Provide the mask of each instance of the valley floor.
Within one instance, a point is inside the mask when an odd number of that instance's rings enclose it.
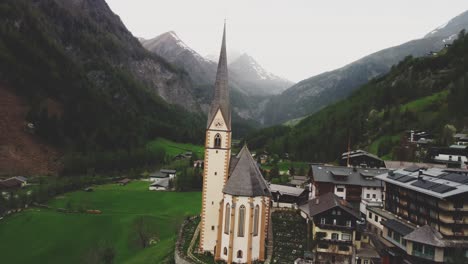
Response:
[[[76,191],[56,198],[47,205],[56,208],[82,208],[100,210],[102,214],[70,213],[62,213],[52,209],[31,208],[0,221],[0,251],[2,255],[2,263],[37,263],[44,259],[49,263],[84,263],[95,250],[103,245],[112,246],[115,250],[115,263],[161,263],[172,255],[177,234],[177,230],[185,217],[200,213],[201,192],[154,192],[148,190],[148,182],[135,181],[125,186],[110,184],[95,187],[93,192]],[[134,242],[135,232],[135,220],[143,216],[153,224],[156,231],[157,242],[144,249],[140,249]]]

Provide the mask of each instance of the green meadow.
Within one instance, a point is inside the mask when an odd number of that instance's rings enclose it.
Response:
[[[173,157],[179,154],[183,154],[186,152],[192,152],[196,154],[199,159],[203,159],[204,153],[204,147],[200,145],[196,145],[188,143],[179,143],[169,140],[162,138],[158,138],[156,139],[151,141],[147,143],[147,148],[152,149],[164,149],[167,155],[171,157]]]
[[[70,213],[62,213],[52,209],[31,208],[4,219],[0,221],[0,248],[2,263],[53,263],[87,263],[86,257],[103,245],[111,246],[115,251],[115,263],[161,263],[172,256],[179,226],[185,217],[199,214],[201,205],[201,192],[156,192],[148,190],[148,182],[135,181],[125,186],[114,184],[95,186],[93,192],[76,191],[56,198],[48,203],[55,208],[82,208],[100,210],[102,214]],[[135,233],[135,220],[143,217],[155,228],[155,242],[145,249],[138,247],[134,241]]]

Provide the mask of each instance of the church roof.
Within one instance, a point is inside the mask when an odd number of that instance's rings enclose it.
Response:
[[[226,126],[231,130],[231,117],[229,96],[228,77],[227,59],[226,48],[226,26],[224,23],[224,29],[223,34],[222,43],[216,77],[214,91],[214,96],[208,116],[207,128],[210,126],[219,108],[225,120]]]
[[[256,197],[257,196],[271,196],[271,194],[268,185],[264,179],[255,161],[252,157],[247,147],[248,146],[244,146],[239,153],[236,158],[236,163],[224,188],[222,193],[238,196]]]

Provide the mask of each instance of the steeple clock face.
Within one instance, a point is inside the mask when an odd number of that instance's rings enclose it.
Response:
[[[214,120],[214,124],[216,128],[219,128],[223,126],[224,124],[223,120],[219,118],[218,118]]]

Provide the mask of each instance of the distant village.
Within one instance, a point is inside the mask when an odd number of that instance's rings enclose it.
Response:
[[[363,150],[353,150],[340,154],[339,165],[333,164],[310,163],[303,176],[293,168],[279,173],[288,178],[288,182],[279,184],[269,183],[272,199],[271,203],[272,211],[297,211],[307,223],[302,231],[306,237],[308,247],[304,250],[304,254],[295,258],[295,263],[354,263],[359,264],[382,263],[456,263],[456,256],[468,256],[468,135],[462,133],[454,134],[452,144],[446,147],[430,147],[432,140],[429,134],[423,131],[408,131],[408,143],[415,151],[426,153],[426,158],[421,162],[393,161],[383,160],[377,156]],[[177,170],[163,168],[150,173],[146,177],[149,191],[174,191],[174,181],[177,176]],[[28,184],[28,178],[17,176],[0,181],[0,190],[6,195],[13,190],[22,188]],[[271,161],[272,155],[265,151],[252,154],[260,169]],[[182,152],[174,157],[175,160],[191,160],[192,152]],[[203,168],[203,160],[195,160],[190,163],[195,167]],[[116,184],[125,185],[132,179],[125,178],[116,180]],[[291,247],[301,248],[303,243],[299,240],[295,246],[293,241]],[[290,157],[286,152],[282,157],[286,160]],[[85,191],[93,191],[90,187]]]

